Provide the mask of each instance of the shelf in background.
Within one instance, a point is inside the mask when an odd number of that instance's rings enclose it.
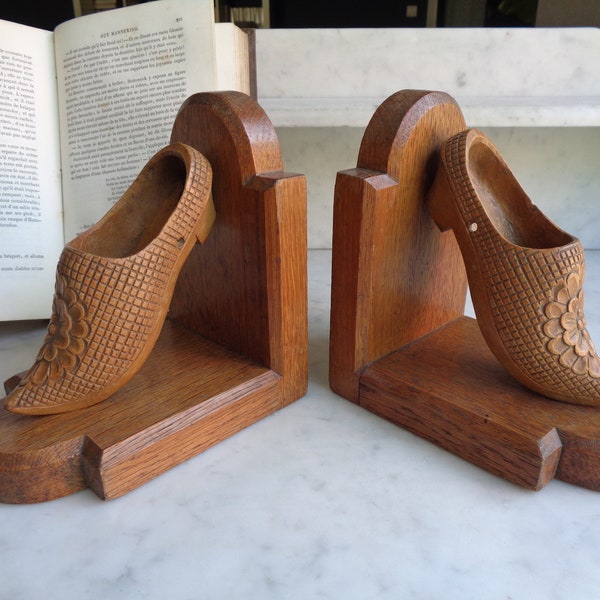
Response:
[[[600,96],[586,97],[458,97],[456,99],[462,110],[468,125],[474,127],[600,127]],[[367,97],[271,97],[259,96],[259,102],[276,127],[365,127],[377,107],[386,97],[371,98]]]
[[[493,28],[443,29],[368,29],[334,29],[260,30],[256,31],[257,77],[259,102],[277,127],[366,126],[376,107],[388,96],[401,89],[433,89],[448,92],[459,102],[469,127],[600,127],[600,31],[594,28],[510,29]]]

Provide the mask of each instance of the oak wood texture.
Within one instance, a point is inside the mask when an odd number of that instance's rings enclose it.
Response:
[[[213,171],[213,198],[217,217],[210,235],[211,244],[195,247],[183,268],[175,290],[170,313],[154,349],[138,374],[110,398],[95,406],[65,414],[34,417],[14,414],[0,407],[0,501],[15,503],[38,502],[57,498],[88,487],[103,499],[115,498],[133,490],[154,477],[304,395],[307,384],[306,188],[303,176],[284,173],[277,139],[272,125],[260,107],[249,97],[237,92],[195,94],[181,108],[173,126],[172,139],[195,147],[210,160]],[[19,381],[13,376],[5,385],[9,389]]]
[[[437,164],[434,156],[444,141],[464,129],[457,107],[446,94],[411,91],[402,91],[387,99],[376,112],[364,135],[357,169],[338,173],[335,190],[332,283],[330,381],[332,389],[347,399],[493,473],[526,488],[538,491],[554,478],[594,490],[600,490],[600,410],[557,402],[528,389],[513,378],[493,355],[482,336],[477,321],[464,316],[465,271],[454,240],[436,230],[428,211],[426,197]]]
[[[367,409],[491,472],[528,489],[539,490],[554,478],[592,490],[600,491],[600,411],[592,407],[572,405],[555,401],[531,391],[515,380],[494,357],[482,336],[476,320],[466,317],[460,317],[437,330],[409,344],[366,368],[361,379],[360,405]]]
[[[0,411],[0,455],[2,460],[0,472],[0,499],[4,502],[22,503],[49,500],[89,487],[102,498],[114,498],[127,492],[236,431],[241,417],[249,421],[268,414],[281,406],[276,393],[279,377],[274,372],[227,350],[169,320],[165,324],[153,352],[136,376],[109,399],[88,409],[41,417],[17,416],[5,410]]]
[[[360,372],[366,365],[463,314],[467,287],[461,255],[453,236],[440,232],[429,215],[423,199],[435,176],[440,146],[447,138],[465,128],[463,116],[455,101],[445,93],[413,90],[403,90],[387,98],[375,112],[363,136],[356,168],[337,173],[334,200],[329,384],[335,392],[351,401],[358,402]]]
[[[172,318],[218,343],[272,369],[281,376],[282,405],[287,404],[305,394],[308,379],[306,182],[304,176],[285,173],[276,132],[264,111],[250,97],[238,92],[225,92],[217,94],[195,94],[184,103],[174,124],[171,141],[179,141],[196,148],[209,160],[213,169],[213,195],[217,219],[204,245],[195,247],[180,274],[170,311]]]

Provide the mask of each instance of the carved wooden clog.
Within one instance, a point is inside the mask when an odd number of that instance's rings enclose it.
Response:
[[[178,142],[167,147],[152,157],[131,186],[114,206],[97,224],[65,246],[58,262],[52,315],[45,340],[33,365],[19,385],[6,399],[6,407],[13,412],[36,415],[64,412],[92,405],[107,398],[126,383],[141,367],[155,344],[166,316],[179,272],[196,242],[205,240],[215,219],[211,195],[212,170],[208,162],[197,150]]]
[[[554,399],[581,405],[600,405],[600,360],[587,330],[583,307],[584,251],[579,241],[550,222],[527,196],[490,140],[478,130],[468,130],[454,136],[444,143],[441,152],[441,163],[429,196],[429,210],[436,224],[443,230],[452,228],[461,248],[478,323],[486,342],[498,360],[520,382],[534,391]]]

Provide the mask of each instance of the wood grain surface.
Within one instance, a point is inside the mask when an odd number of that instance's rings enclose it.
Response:
[[[375,112],[363,136],[356,168],[338,173],[335,187],[333,237],[330,352],[330,384],[334,392],[357,403],[360,371],[369,363],[463,314],[467,290],[466,277],[460,252],[453,236],[440,232],[429,215],[424,199],[435,175],[440,147],[445,140],[465,127],[462,113],[452,98],[444,93],[413,90],[404,90],[389,97]]]
[[[495,358],[486,344],[474,319],[462,317],[410,344],[367,367],[361,379],[360,405],[478,465],[523,487],[539,490],[554,477],[585,488],[600,490],[600,411],[592,407],[572,405],[555,401],[531,391],[512,377]]]

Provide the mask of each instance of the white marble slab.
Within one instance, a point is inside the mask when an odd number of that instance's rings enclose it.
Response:
[[[457,94],[453,96],[459,103],[468,125],[475,127],[597,127],[600,123],[600,96],[566,98],[530,97],[526,98],[472,97]],[[306,98],[292,97],[260,97],[259,101],[275,125],[282,127],[363,127],[367,125],[374,111],[389,94],[373,97],[345,98],[315,97]],[[431,86],[425,89],[442,89]]]
[[[327,385],[330,251],[313,251],[309,253],[310,381],[306,397],[118,500],[103,502],[88,490],[50,503],[26,506],[0,505],[0,598],[9,600],[62,600],[69,597],[90,600],[174,599],[349,600],[438,600],[519,600],[548,599],[591,600],[599,591],[600,494],[555,481],[538,493],[529,492],[497,478],[333,395]],[[42,332],[22,324],[0,325],[0,378],[5,378],[34,354]],[[586,312],[596,340],[600,326],[600,253],[589,253]]]
[[[424,28],[420,29],[323,29],[257,30],[257,73],[259,100],[276,126],[365,126],[373,112],[383,99],[401,88],[443,90],[457,99],[463,108],[469,126],[486,127],[537,126],[600,126],[600,32],[593,28],[508,29],[485,28],[447,29]]]

